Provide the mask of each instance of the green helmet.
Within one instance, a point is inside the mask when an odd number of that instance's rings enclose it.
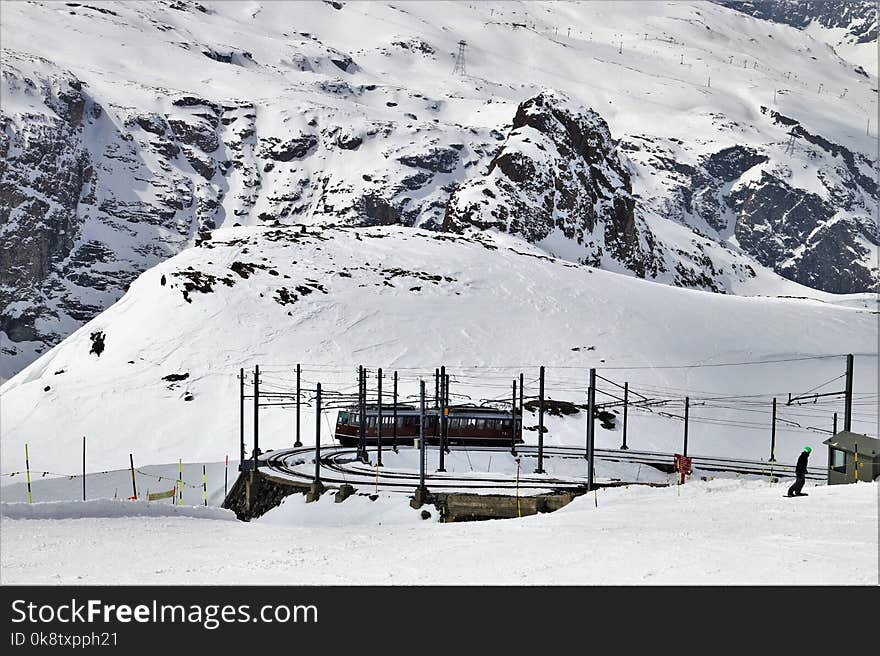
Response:
[[[811,447],[807,446],[805,446],[804,449],[805,452],[810,453],[811,451]]]

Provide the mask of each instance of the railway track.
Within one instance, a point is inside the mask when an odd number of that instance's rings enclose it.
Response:
[[[517,455],[529,463],[522,467],[518,483],[514,475],[495,472],[436,472],[437,447],[428,448],[425,484],[432,489],[450,491],[497,491],[501,493],[518,489],[521,494],[584,490],[586,486],[586,465],[583,447],[544,446],[544,461],[574,460],[583,462],[583,475],[534,474],[532,461],[537,459],[537,445],[517,445]],[[357,448],[335,445],[321,445],[320,478],[324,485],[335,487],[345,484],[364,489],[380,488],[384,491],[410,493],[419,484],[418,450],[411,446],[400,446],[399,451],[412,463],[411,468],[375,467],[376,447],[368,447],[369,464],[357,459]],[[314,480],[314,447],[299,447],[267,452],[260,457],[265,472],[279,478],[307,484]],[[708,472],[726,472],[767,476],[794,477],[794,466],[760,461],[703,456],[692,456],[693,469]],[[649,451],[596,449],[595,460],[630,463],[651,466],[667,472],[672,472],[673,454]],[[465,455],[469,460],[470,454],[511,455],[507,447],[451,447],[450,454]],[[640,482],[598,477],[595,483],[600,486],[619,485]],[[811,480],[825,480],[825,470],[811,467],[806,477]],[[391,448],[383,450],[390,456]]]

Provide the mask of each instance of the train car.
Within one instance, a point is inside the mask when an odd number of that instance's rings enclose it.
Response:
[[[510,411],[487,407],[467,406],[450,406],[447,412],[447,439],[449,445],[511,445],[512,438],[517,444],[522,442],[522,426],[521,415],[517,414],[514,425]],[[391,445],[395,439],[399,445],[412,444],[419,438],[419,409],[406,405],[390,406],[382,406],[382,445]],[[361,419],[359,409],[352,408],[338,412],[335,434],[336,439],[344,446],[357,446],[360,437]],[[441,409],[426,409],[424,431],[426,444],[439,444],[441,424]],[[363,418],[365,441],[367,445],[376,445],[378,440],[378,406],[368,406]]]

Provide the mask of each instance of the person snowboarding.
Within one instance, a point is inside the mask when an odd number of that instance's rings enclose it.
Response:
[[[803,451],[800,455],[797,462],[795,470],[796,476],[796,481],[792,484],[788,490],[787,496],[806,496],[806,494],[801,492],[802,489],[805,483],[805,477],[807,469],[807,462],[811,452],[811,447],[805,446]]]

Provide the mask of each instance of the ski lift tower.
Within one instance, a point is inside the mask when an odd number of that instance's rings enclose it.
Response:
[[[455,60],[453,74],[454,75],[466,76],[465,51],[467,43],[461,39],[458,43],[459,48]]]

